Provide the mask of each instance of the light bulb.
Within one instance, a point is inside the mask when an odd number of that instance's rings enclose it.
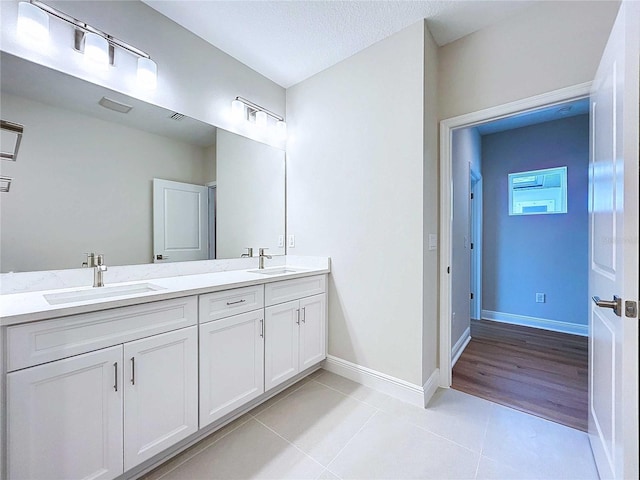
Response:
[[[286,126],[286,122],[283,120],[281,120],[276,122],[276,130],[278,137],[283,138],[285,138],[287,133]]]
[[[244,116],[244,103],[237,99],[232,101],[231,106],[231,110],[232,118],[237,121],[243,120]]]
[[[39,42],[47,41],[49,37],[49,18],[48,14],[39,8],[32,4],[27,2],[20,2],[18,6],[18,12],[17,31],[20,36]]]
[[[256,118],[256,125],[261,128],[265,128],[267,125],[267,116],[266,112],[262,111],[257,111],[255,116]]]
[[[86,59],[96,66],[106,69],[109,64],[109,45],[107,40],[103,37],[97,34],[89,32],[85,32],[85,39],[84,54]]]
[[[140,57],[137,64],[137,80],[139,85],[144,88],[150,90],[154,90],[157,86],[157,64],[152,60],[150,58]]]

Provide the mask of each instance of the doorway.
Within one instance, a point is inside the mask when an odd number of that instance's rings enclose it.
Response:
[[[571,92],[564,91],[570,104],[560,101],[541,102],[536,106],[493,116],[488,115],[453,130],[450,146],[451,161],[452,229],[448,231],[448,225],[442,225],[443,245],[447,244],[445,236],[450,235],[452,252],[442,252],[446,262],[452,267],[446,282],[451,289],[445,297],[448,302],[449,312],[442,311],[452,321],[448,329],[441,323],[441,333],[447,333],[453,350],[446,352],[447,359],[441,359],[441,365],[458,363],[459,378],[453,379],[453,386],[479,396],[578,428],[586,430],[587,402],[587,338],[548,331],[564,329],[569,322],[553,322],[564,316],[560,313],[545,315],[535,313],[566,302],[561,300],[562,292],[548,291],[550,287],[536,286],[540,281],[536,266],[556,257],[553,243],[537,252],[537,245],[543,246],[545,229],[540,226],[540,218],[547,220],[553,217],[550,207],[555,200],[540,201],[536,198],[522,198],[525,177],[517,179],[517,203],[520,212],[511,209],[511,188],[507,182],[507,174],[560,166],[557,159],[538,155],[539,160],[527,165],[513,161],[530,157],[530,146],[523,150],[513,149],[508,156],[512,164],[485,170],[481,162],[471,157],[463,161],[468,167],[466,180],[455,174],[460,172],[455,149],[461,146],[456,137],[458,131],[473,129],[476,135],[467,134],[466,154],[473,151],[468,142],[485,145],[487,138],[510,138],[514,136],[506,130],[515,129],[520,133],[538,128],[558,116],[583,115],[584,139],[583,175],[584,180],[583,233],[582,264],[586,266],[588,217],[587,212],[586,183],[588,168],[588,100],[578,101],[587,95],[571,95],[582,87],[578,87]],[[547,414],[562,410],[548,404],[579,404],[581,420],[577,421],[565,412],[555,418],[529,407],[546,404]],[[545,370],[552,375],[554,370],[564,370],[560,366],[564,360],[572,362],[574,378],[538,378],[543,388],[537,388],[534,374]],[[512,395],[490,395],[491,378],[495,385],[520,385],[521,389],[533,395],[529,400]],[[506,228],[508,235],[496,236],[496,217],[485,223],[483,235],[483,212],[495,213],[499,210],[502,224],[512,222]],[[455,276],[462,271],[468,285],[466,306],[468,314],[458,315],[464,305],[459,289],[461,281]],[[461,222],[455,219],[465,194],[467,203],[465,230],[460,231]],[[577,333],[586,334],[587,313],[585,307],[579,316],[582,324],[576,327]],[[571,391],[576,384],[576,389],[566,398],[553,397],[548,390]],[[528,196],[542,194],[544,186],[532,184]],[[512,372],[526,374],[523,380],[508,378]],[[495,354],[493,358],[482,358],[482,348]],[[465,330],[461,322],[467,322],[466,338],[458,338],[459,333]],[[586,294],[586,281],[582,291],[576,302],[581,302]],[[565,346],[570,357],[565,359],[559,353]],[[522,352],[533,353],[534,358],[526,361]],[[530,246],[526,243],[537,234],[540,238]],[[518,239],[514,234],[519,228],[525,237]],[[519,290],[526,290],[526,298],[518,298]],[[461,260],[468,262],[466,271],[460,268]],[[538,171],[538,180],[551,180]],[[554,224],[560,224],[562,215],[555,215]],[[474,385],[472,373],[482,380]],[[515,359],[506,359],[506,353],[514,353]],[[527,311],[521,307],[525,304],[535,310]],[[483,264],[483,251],[489,254]],[[463,244],[469,251],[460,253]],[[443,369],[444,381],[449,372]],[[566,115],[571,108],[575,109],[571,115]],[[540,360],[546,365],[539,369]],[[541,346],[539,352],[532,345]],[[500,360],[509,364],[500,366]],[[575,175],[576,168],[569,168]],[[570,182],[574,188],[575,179]]]

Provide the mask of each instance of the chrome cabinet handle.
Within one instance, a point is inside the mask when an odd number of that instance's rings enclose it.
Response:
[[[298,325],[300,325],[300,309],[297,309],[296,312],[297,316],[296,323]]]
[[[593,296],[592,299],[596,304],[597,306],[605,308],[610,308],[614,310],[614,312],[617,316],[621,316],[622,310],[622,299],[616,295],[613,296],[613,301],[602,300],[597,296]]]
[[[131,364],[132,368],[131,383],[133,385],[135,385],[135,357],[131,357]]]
[[[114,389],[117,393],[118,389],[118,365],[116,361],[113,365],[114,367]]]
[[[260,319],[261,329],[260,336],[264,338],[264,319]]]
[[[227,307],[228,306],[236,304],[244,303],[246,300],[247,299],[244,299],[233,302],[226,302]]]
[[[305,323],[306,323],[306,312],[305,308],[307,307],[302,307],[302,322]]]

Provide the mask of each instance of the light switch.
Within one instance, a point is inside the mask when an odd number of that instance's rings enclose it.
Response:
[[[428,250],[436,250],[437,248],[437,235],[435,234],[429,234],[428,239]]]
[[[288,247],[291,248],[295,248],[295,237],[293,234],[289,234],[291,235],[288,235]]]
[[[536,293],[536,303],[545,303],[546,301],[546,295],[543,293]]]

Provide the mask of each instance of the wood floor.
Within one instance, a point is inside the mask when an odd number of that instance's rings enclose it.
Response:
[[[581,430],[587,431],[588,380],[588,339],[585,337],[483,320],[471,320],[471,341],[453,368],[453,388],[480,397]]]

